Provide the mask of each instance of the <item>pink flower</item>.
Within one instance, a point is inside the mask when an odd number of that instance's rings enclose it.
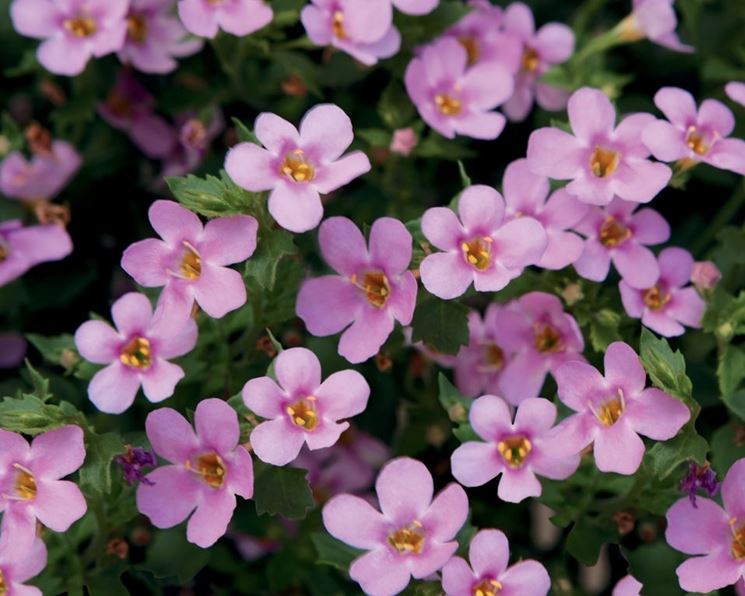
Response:
[[[560,365],[570,360],[583,360],[584,341],[581,331],[574,318],[564,311],[560,299],[554,295],[542,292],[529,292],[511,303],[497,314],[495,324],[505,350],[515,355],[506,364],[500,379],[501,395],[514,405],[529,397],[537,397],[548,372],[554,374]]]
[[[0,164],[0,191],[5,197],[31,201],[54,198],[68,183],[80,167],[82,161],[80,156],[72,145],[64,141],[57,140],[52,142],[49,154],[34,154],[29,162],[20,151],[16,151],[8,155]]]
[[[391,0],[311,0],[311,3],[304,7],[301,13],[301,20],[308,36],[313,43],[320,46],[331,46],[345,52],[361,63],[369,66],[377,63],[378,59],[390,58],[397,53],[400,47],[401,37],[397,28],[393,25]],[[397,0],[403,4],[416,4],[418,0]]]
[[[576,412],[563,421],[557,428],[556,451],[578,453],[594,441],[594,454],[597,466],[602,471],[630,475],[639,468],[645,449],[639,433],[655,440],[664,441],[673,438],[690,417],[690,412],[685,404],[656,388],[645,388],[646,374],[638,357],[631,347],[622,342],[614,342],[608,348],[604,357],[605,375],[601,375],[595,368],[584,362],[573,361],[563,364],[554,374],[558,387],[558,396],[565,405]]]
[[[481,292],[501,290],[513,279],[519,276],[525,267],[540,261],[547,243],[546,232],[538,221],[530,217],[522,217],[505,222],[505,203],[501,195],[491,187],[476,185],[464,189],[458,204],[458,217],[450,208],[438,207],[427,209],[422,218],[422,230],[429,242],[442,251],[427,256],[420,265],[421,278],[426,290],[442,299],[451,299],[462,295],[473,281],[476,290]]]
[[[265,148],[249,143],[241,143],[231,149],[226,158],[225,167],[231,178],[240,186],[252,192],[271,190],[267,207],[279,225],[293,232],[303,232],[315,228],[321,221],[324,209],[318,193],[327,194],[345,185],[355,178],[369,171],[372,166],[364,152],[357,151],[341,156],[354,139],[351,120],[337,105],[324,104],[313,107],[302,119],[299,131],[290,123],[274,114],[262,112],[255,121],[255,133]]]
[[[219,318],[245,304],[247,295],[245,285],[239,272],[225,266],[245,261],[252,255],[256,247],[258,224],[252,216],[235,216],[215,218],[204,226],[195,214],[172,201],[158,200],[149,208],[150,223],[163,240],[151,238],[136,242],[127,248],[122,256],[121,267],[143,287],[164,287],[160,300],[165,308],[178,310],[185,320],[189,315],[195,301],[210,317]]]
[[[144,295],[132,292],[121,297],[112,306],[112,316],[117,329],[100,320],[87,321],[78,328],[75,335],[76,346],[82,357],[94,363],[107,365],[92,378],[88,388],[89,397],[99,410],[112,414],[124,412],[133,402],[136,394],[141,385],[148,400],[155,403],[172,396],[175,386],[184,376],[183,369],[167,360],[186,354],[194,348],[197,338],[197,326],[193,320],[161,306],[153,313],[150,302]]]
[[[645,288],[653,285],[659,274],[659,268],[654,254],[647,246],[666,242],[670,236],[670,225],[657,211],[647,208],[636,211],[636,204],[616,198],[604,208],[591,207],[584,219],[574,228],[587,238],[582,255],[574,263],[574,267],[581,276],[592,281],[603,281],[607,276],[612,262],[624,280],[632,287]]]
[[[697,498],[697,508],[685,497],[677,501],[667,512],[666,541],[675,549],[690,555],[702,555],[688,559],[676,569],[681,588],[688,592],[711,592],[742,581],[745,576],[745,497],[745,459],[740,459],[732,465],[723,482],[721,490],[723,508],[711,499]]]
[[[557,23],[548,23],[536,31],[532,10],[521,2],[513,2],[505,10],[503,18],[504,30],[521,40],[521,49],[520,68],[516,75],[514,95],[504,104],[503,110],[510,120],[520,121],[526,118],[532,106],[534,98],[541,107],[550,111],[559,111],[565,108],[569,94],[564,90],[538,81],[539,77],[555,65],[562,63],[569,59],[574,51],[575,41],[573,31],[565,25]]]
[[[721,273],[714,262],[710,261],[698,261],[693,264],[690,280],[699,292],[713,289],[717,284],[721,278]]]
[[[23,227],[21,220],[9,220],[0,223],[0,287],[18,278],[31,268],[40,263],[61,260],[72,252],[72,241],[64,228],[54,224],[38,225]]]
[[[650,152],[642,141],[642,130],[655,121],[653,115],[640,113],[627,116],[615,128],[616,112],[608,97],[601,90],[585,87],[573,93],[568,102],[569,119],[574,135],[557,128],[542,128],[532,133],[529,139],[527,156],[530,167],[537,173],[551,178],[572,180],[565,189],[583,202],[600,205],[608,205],[615,195],[629,201],[644,203],[650,201],[667,185],[673,172],[666,165],[648,160]]]
[[[194,39],[186,39],[187,33],[178,18],[172,14],[174,0],[130,0],[129,12],[126,18],[127,24],[127,36],[124,44],[118,53],[119,59],[125,64],[130,63],[138,70],[149,73],[168,73],[174,70],[177,64],[174,58],[189,56],[199,51],[202,46],[202,40]]]
[[[328,275],[305,281],[299,291],[296,308],[297,314],[304,321],[309,332],[317,336],[333,335],[344,330],[339,343],[338,352],[352,363],[362,362],[375,355],[393,330],[396,321],[405,326],[411,322],[416,302],[417,284],[413,274],[408,269],[412,251],[412,236],[401,222],[392,218],[380,218],[374,222],[370,231],[369,251],[362,234],[352,221],[341,217],[326,219],[320,228],[319,237],[321,252],[325,260],[339,275]]]
[[[25,549],[20,548],[18,544],[13,542],[2,543],[7,538],[3,535],[0,539],[0,576],[0,584],[6,591],[7,596],[42,596],[41,590],[34,586],[25,585],[24,582],[40,574],[47,564],[47,552],[44,542],[39,538],[34,539],[30,547]]]
[[[273,20],[273,10],[262,0],[180,0],[178,4],[178,13],[181,20],[188,31],[201,37],[214,38],[220,28],[228,33],[241,37],[248,35],[266,26]]]
[[[14,368],[22,362],[26,354],[27,348],[27,343],[23,336],[17,333],[11,332],[0,332],[0,369]]]
[[[629,25],[631,29],[630,34],[634,37],[645,37],[655,43],[672,50],[685,53],[694,52],[693,46],[682,43],[675,31],[677,27],[677,19],[673,5],[675,0],[633,0],[633,8]]]
[[[477,311],[471,311],[468,316],[469,344],[460,348],[454,363],[454,373],[456,386],[463,395],[470,397],[476,397],[485,393],[501,394],[500,377],[511,355],[504,345],[497,321],[499,313],[504,307],[492,302],[485,311],[483,321]]]
[[[76,483],[60,479],[73,473],[82,466],[86,455],[83,439],[83,432],[79,426],[68,425],[41,434],[35,437],[30,445],[20,434],[0,430],[0,511],[4,511],[2,522],[3,535],[7,532],[14,549],[21,551],[32,546],[36,537],[36,520],[56,532],[66,532],[70,526],[84,515],[87,509],[86,501]]]
[[[413,59],[406,68],[405,81],[407,91],[422,117],[428,125],[447,138],[453,138],[458,134],[480,139],[496,139],[505,127],[505,116],[492,110],[509,98],[513,91],[513,78],[508,70],[498,62],[484,62],[468,68],[468,54],[465,48],[453,38],[445,37],[424,48],[420,56]]]
[[[417,135],[411,127],[408,128],[398,129],[394,131],[390,149],[393,152],[404,156],[408,156],[418,143]]]
[[[612,592],[612,596],[640,596],[642,587],[643,587],[641,583],[637,581],[632,575],[626,575],[620,580],[615,585]]]
[[[304,443],[312,450],[329,447],[337,442],[342,432],[349,428],[349,422],[338,422],[363,412],[367,405],[370,389],[364,378],[356,371],[346,370],[335,373],[322,382],[320,364],[317,357],[309,350],[302,348],[293,348],[280,352],[275,361],[275,373],[279,384],[268,376],[249,380],[244,387],[242,393],[245,404],[257,415],[271,420],[260,424],[253,430],[250,439],[253,448],[258,458],[273,465],[283,466],[297,457]]]
[[[431,12],[439,5],[439,0],[390,0],[391,4],[396,7],[400,11],[412,15],[423,15]]]
[[[28,37],[46,40],[37,48],[38,61],[52,73],[71,76],[81,74],[91,56],[100,57],[119,50],[123,45],[127,29],[125,17],[129,4],[129,0],[13,0],[11,7],[11,16],[15,30]]]
[[[419,461],[404,457],[392,460],[383,469],[377,479],[376,490],[382,514],[360,497],[345,494],[334,497],[325,506],[322,513],[325,527],[332,536],[356,548],[369,551],[353,561],[349,570],[350,577],[360,584],[364,592],[373,596],[391,596],[404,590],[412,577],[422,579],[441,569],[456,551],[458,543],[453,540],[468,516],[468,499],[462,487],[451,483],[433,499],[433,480],[427,468]]]
[[[211,547],[226,531],[236,506],[236,495],[248,500],[253,496],[254,480],[252,460],[247,450],[239,444],[240,431],[237,413],[223,400],[211,398],[200,401],[194,415],[194,430],[183,416],[171,408],[161,408],[149,414],[145,423],[147,435],[154,450],[161,457],[172,464],[157,468],[146,476],[147,483],[140,483],[137,492],[137,507],[157,528],[171,528],[189,518],[187,526],[187,540],[203,548]]]
[[[548,269],[561,269],[576,261],[583,249],[583,240],[576,234],[567,230],[577,224],[585,215],[589,209],[587,205],[580,202],[564,189],[557,190],[549,196],[550,188],[548,179],[533,173],[525,159],[519,159],[508,165],[503,178],[503,191],[508,219],[530,216],[542,224],[547,234],[547,245],[543,256],[535,265]]]
[[[658,119],[645,127],[642,137],[644,142],[656,158],[666,161],[672,161],[681,159],[706,163],[712,166],[745,175],[745,140],[727,138],[734,130],[735,120],[731,111],[721,102],[711,99],[704,100],[698,110],[693,96],[685,90],[673,87],[664,87],[655,94],[654,102],[670,122]]]
[[[469,548],[470,566],[462,557],[453,557],[442,570],[442,586],[447,596],[469,596],[476,595],[483,596],[501,594],[505,595],[546,596],[551,586],[551,580],[544,566],[534,560],[523,560],[509,567],[509,544],[505,535],[501,530],[488,529],[479,531],[472,539]]]
[[[732,81],[725,85],[725,92],[730,99],[735,102],[745,107],[745,82]]]
[[[666,337],[678,336],[684,333],[684,325],[699,329],[706,303],[692,286],[684,287],[689,282],[693,267],[693,259],[690,253],[684,249],[672,247],[662,251],[658,258],[660,275],[654,283],[643,289],[635,289],[623,280],[618,284],[626,313],[633,318],[641,318],[642,324],[652,330]]]
[[[541,496],[542,488],[536,474],[556,480],[566,479],[576,471],[580,460],[578,454],[554,455],[551,429],[556,419],[556,407],[550,401],[540,398],[529,398],[522,400],[517,409],[513,423],[509,407],[504,400],[493,395],[486,395],[476,399],[471,406],[469,413],[469,421],[475,432],[483,441],[471,441],[464,443],[453,452],[451,462],[453,475],[462,485],[470,487],[483,485],[501,474],[497,495],[504,501],[518,503],[529,497]]]

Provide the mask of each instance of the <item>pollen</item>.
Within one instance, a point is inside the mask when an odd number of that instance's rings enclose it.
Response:
[[[13,466],[16,470],[16,473],[14,485],[17,497],[22,500],[30,500],[35,498],[37,494],[37,487],[34,475],[31,471],[16,462]]]
[[[309,182],[315,178],[315,168],[308,162],[302,149],[297,149],[287,154],[284,159],[280,168],[280,174],[284,175],[299,183],[305,183]]]
[[[745,559],[745,523],[736,530],[734,528],[734,524],[738,521],[734,518],[729,522],[733,527],[733,539],[731,549],[732,556],[737,560]]]
[[[334,12],[332,19],[332,31],[334,36],[339,39],[343,40],[347,38],[347,35],[343,25],[344,21],[344,13],[339,10]]]
[[[420,554],[424,548],[425,540],[425,534],[423,526],[418,520],[414,520],[412,523],[389,534],[388,539],[389,544],[400,554]]]
[[[364,292],[368,301],[373,307],[382,308],[387,302],[390,297],[391,291],[390,284],[388,278],[382,271],[371,271],[364,274],[361,283],[358,283],[357,275],[352,275],[351,281]]]
[[[620,245],[633,236],[631,229],[613,216],[607,216],[600,227],[599,236],[600,241],[603,246],[612,248]]]
[[[483,345],[483,356],[484,368],[488,370],[500,370],[504,365],[504,352],[499,346],[494,343],[488,343]]]
[[[497,579],[485,579],[472,588],[472,596],[496,596],[502,589],[502,585]]]
[[[564,351],[564,345],[561,333],[552,325],[548,323],[537,323],[533,326],[534,332],[534,344],[537,351],[543,353],[555,353]]]
[[[686,139],[686,143],[691,150],[698,155],[704,155],[709,151],[710,147],[705,138],[704,135],[700,134],[695,126],[689,126],[688,133]]]
[[[208,452],[198,456],[194,464],[188,460],[185,463],[186,469],[200,476],[207,485],[213,488],[220,488],[224,485],[227,475],[227,469],[223,460],[216,452]]]
[[[625,408],[623,397],[621,390],[619,389],[618,394],[603,402],[598,410],[596,411],[590,407],[596,417],[604,426],[609,427],[613,426],[621,417]]]
[[[644,304],[651,310],[656,311],[662,309],[669,303],[672,298],[671,294],[666,291],[659,283],[654,286],[644,291],[642,296]]]
[[[466,51],[467,55],[467,62],[469,66],[473,66],[480,59],[480,49],[477,38],[474,36],[461,36],[457,40]]]
[[[479,271],[484,271],[491,265],[491,248],[493,241],[490,237],[479,237],[468,241],[464,241],[461,245],[461,247],[465,261]]]
[[[148,30],[148,25],[147,20],[144,14],[132,14],[127,19],[127,31],[129,39],[136,43],[142,43],[147,38]]]
[[[454,116],[460,114],[462,108],[462,104],[461,100],[448,94],[441,93],[434,96],[434,100],[437,108],[441,114],[448,116]]]
[[[66,19],[63,23],[64,28],[75,37],[80,38],[90,37],[96,33],[97,29],[96,23],[94,19],[88,16],[78,16],[70,19]]]
[[[120,361],[127,366],[143,370],[148,368],[151,364],[152,358],[150,341],[144,337],[136,336],[120,351]]]
[[[522,467],[526,459],[532,450],[532,443],[528,438],[522,435],[514,435],[500,440],[497,446],[499,452],[510,467],[516,469]]]
[[[189,280],[195,280],[199,278],[201,274],[201,258],[197,250],[192,245],[185,241],[183,242],[184,250],[180,266],[180,270],[181,276]]]
[[[314,430],[317,426],[319,421],[315,402],[317,398],[311,395],[292,404],[286,407],[286,412],[292,423],[299,427],[309,431]]]
[[[528,73],[533,73],[537,71],[539,67],[540,63],[540,58],[536,50],[530,47],[526,47],[523,53],[521,61],[521,66],[522,70]]]
[[[612,150],[601,147],[596,147],[590,157],[590,166],[593,173],[596,177],[604,178],[614,173],[617,169],[620,162],[620,153]]]

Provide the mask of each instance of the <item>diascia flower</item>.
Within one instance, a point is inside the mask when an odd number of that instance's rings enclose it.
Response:
[[[669,120],[657,120],[645,127],[642,138],[656,158],[666,161],[685,160],[692,163],[703,162],[715,167],[732,171],[745,176],[745,140],[727,138],[734,130],[735,120],[731,111],[721,102],[711,99],[704,100],[698,109],[694,98],[688,91],[673,87],[665,87],[656,92],[654,100],[656,105]]]
[[[163,240],[151,238],[136,242],[125,250],[121,263],[122,268],[144,287],[164,287],[160,300],[164,308],[176,310],[185,319],[189,317],[194,301],[211,317],[218,318],[246,303],[246,289],[241,274],[226,265],[246,261],[256,249],[258,224],[253,217],[240,215],[216,218],[203,225],[197,215],[172,201],[160,200],[153,203],[149,210],[150,223]]]
[[[29,548],[23,549],[9,537],[4,536],[0,538],[0,585],[8,596],[42,596],[42,592],[38,587],[25,585],[24,582],[40,574],[47,564],[47,552],[44,542],[39,538],[34,539],[32,544]]]
[[[721,485],[722,507],[712,500],[698,497],[695,507],[687,497],[679,499],[667,512],[666,540],[673,548],[690,555],[699,555],[685,561],[676,569],[681,588],[688,592],[709,592],[733,585],[745,577],[745,483],[745,459],[740,459],[733,464]]]
[[[452,453],[452,475],[464,486],[481,486],[501,474],[498,490],[498,497],[505,501],[517,503],[529,497],[541,496],[542,488],[535,474],[558,480],[564,480],[576,471],[580,461],[578,454],[564,455],[554,455],[551,430],[555,421],[557,412],[553,402],[540,398],[523,399],[517,409],[513,423],[509,407],[504,400],[493,395],[486,395],[476,399],[471,406],[468,419],[474,431],[483,441],[471,441],[464,443]]]
[[[0,287],[18,278],[31,268],[40,263],[59,260],[69,255],[72,251],[72,241],[64,228],[55,224],[38,225],[23,227],[21,220],[9,220],[0,223]]]
[[[375,355],[392,332],[396,320],[402,325],[408,325],[412,319],[416,301],[417,284],[413,274],[408,269],[412,252],[412,237],[401,222],[392,218],[381,218],[375,221],[370,229],[369,250],[361,232],[352,221],[341,217],[326,219],[320,228],[319,237],[321,252],[325,260],[338,274],[306,280],[301,287],[297,300],[296,313],[304,321],[309,332],[318,336],[332,335],[344,330],[339,342],[339,353],[352,363],[362,362]]]
[[[119,50],[123,45],[127,29],[125,18],[130,0],[14,0],[11,6],[11,16],[15,30],[25,36],[46,40],[37,48],[38,61],[52,73],[73,76],[81,73],[92,56],[99,57]]]
[[[642,324],[667,338],[684,334],[684,325],[695,328],[699,328],[706,304],[694,287],[688,286],[694,263],[691,253],[681,248],[671,247],[662,251],[659,256],[659,276],[654,283],[643,289],[635,289],[623,280],[618,284],[626,313],[633,318],[641,318]]]
[[[583,202],[607,206],[616,195],[625,200],[642,203],[649,202],[666,186],[673,173],[667,165],[649,160],[650,151],[642,141],[642,131],[655,121],[653,115],[640,113],[627,116],[615,127],[616,112],[609,98],[601,90],[585,87],[577,91],[570,97],[567,108],[573,134],[554,128],[542,128],[533,132],[529,139],[527,157],[530,166],[536,173],[560,180],[572,180],[565,188]]]
[[[597,466],[601,471],[630,475],[639,468],[645,449],[639,434],[661,441],[672,439],[690,418],[690,412],[685,404],[656,388],[646,388],[646,374],[637,355],[630,346],[622,342],[614,342],[608,347],[604,358],[605,374],[601,375],[598,370],[586,363],[577,361],[568,362],[559,367],[555,374],[560,400],[576,413],[563,420],[556,429],[557,437],[555,445],[557,451],[578,453],[594,441],[594,455]]]
[[[406,68],[405,79],[406,89],[421,116],[429,126],[447,138],[453,138],[458,134],[480,139],[496,139],[501,133],[505,124],[505,116],[492,110],[509,99],[513,91],[513,76],[501,63],[494,61],[480,63],[468,68],[468,52],[456,39],[445,37],[422,49],[420,56],[413,59]]]
[[[643,586],[632,575],[627,575],[617,582],[612,591],[612,596],[640,596],[641,590]]]
[[[155,452],[170,463],[156,469],[147,475],[137,489],[137,507],[157,528],[170,528],[189,518],[187,526],[187,540],[203,548],[211,547],[226,531],[236,506],[236,495],[249,500],[253,495],[254,481],[252,460],[247,450],[239,444],[240,431],[237,413],[223,400],[213,398],[200,401],[194,414],[195,433],[188,421],[172,408],[162,408],[149,414],[145,424],[148,438]]]
[[[450,208],[438,207],[427,209],[422,218],[422,231],[430,243],[442,251],[427,256],[419,266],[423,284],[429,292],[443,299],[451,299],[462,295],[473,281],[476,290],[481,292],[501,290],[513,279],[519,276],[525,267],[539,261],[543,254],[547,243],[546,233],[542,225],[533,217],[522,217],[505,222],[505,201],[495,189],[482,185],[475,185],[465,189],[461,195],[458,204],[458,217]]]
[[[633,7],[631,15],[621,23],[621,34],[630,39],[637,39],[646,38],[655,43],[672,50],[680,52],[689,53],[695,51],[692,46],[682,43],[676,32],[677,24],[677,19],[674,8],[674,0],[633,0]]]
[[[515,78],[515,90],[510,99],[504,104],[503,109],[508,118],[519,121],[526,118],[533,104],[534,98],[541,107],[550,111],[562,110],[567,105],[568,93],[562,89],[538,81],[539,77],[553,66],[564,62],[573,54],[575,43],[574,33],[568,26],[557,23],[548,23],[536,31],[533,14],[530,8],[521,2],[513,2],[505,10],[502,22],[506,32],[518,38],[521,42],[521,54],[518,71]]]
[[[577,260],[583,249],[583,241],[577,234],[569,230],[582,220],[589,208],[586,204],[579,201],[564,189],[560,189],[550,194],[550,185],[548,179],[533,173],[525,159],[520,159],[508,164],[503,179],[503,192],[506,205],[507,218],[517,218],[525,216],[533,217],[543,225],[547,238],[547,245],[543,255],[536,265],[548,269],[562,269]]]
[[[730,99],[735,102],[745,107],[745,82],[733,81],[725,84],[725,92]]]
[[[487,529],[478,532],[473,538],[469,546],[469,554],[470,566],[462,557],[453,557],[442,570],[442,586],[447,596],[494,596],[498,594],[534,596],[546,596],[551,586],[550,578],[545,568],[539,562],[530,559],[521,561],[509,567],[509,542],[501,530]]]
[[[360,584],[364,592],[373,596],[391,596],[400,592],[407,586],[412,576],[417,579],[425,578],[442,568],[459,546],[454,538],[468,516],[468,501],[464,490],[456,484],[450,484],[433,499],[433,480],[427,468],[419,461],[404,457],[392,460],[383,468],[376,481],[376,491],[382,514],[361,498],[346,494],[332,498],[323,509],[323,522],[328,532],[336,538],[356,548],[368,551],[353,561],[349,570],[350,577]]]
[[[634,288],[644,288],[653,285],[659,275],[659,267],[654,254],[647,246],[666,242],[670,236],[670,227],[665,219],[657,212],[648,208],[637,210],[636,204],[616,198],[604,208],[592,207],[582,221],[574,228],[585,236],[586,240],[582,254],[573,264],[578,273],[584,278],[599,282],[606,279],[612,262],[626,283]]]
[[[86,456],[81,427],[68,425],[41,434],[34,438],[30,446],[21,435],[0,429],[0,509],[3,513],[2,522],[3,535],[9,536],[12,548],[22,552],[32,546],[35,540],[37,519],[45,526],[57,532],[64,532],[87,512],[87,504],[80,490],[75,483],[60,479],[80,469]]]
[[[302,232],[315,228],[323,217],[323,208],[319,194],[326,194],[343,186],[355,178],[369,171],[371,167],[368,157],[360,150],[341,156],[354,139],[352,124],[348,116],[337,105],[321,104],[308,111],[301,122],[299,131],[290,123],[274,114],[262,112],[256,120],[254,132],[264,147],[249,143],[241,143],[231,149],[226,158],[225,167],[231,178],[240,186],[252,192],[271,190],[268,205],[269,212],[282,227],[293,232]]]
[[[562,363],[572,360],[583,360],[584,340],[580,329],[574,318],[564,311],[560,299],[554,295],[542,292],[530,292],[511,302],[507,307],[500,310],[496,317],[495,326],[499,331],[500,343],[512,356],[505,366],[500,379],[501,395],[514,405],[529,397],[537,397],[548,372],[554,373]]]
[[[20,151],[11,152],[0,164],[0,193],[8,198],[14,198],[29,201],[37,201],[43,199],[52,199],[64,188],[79,169],[82,162],[81,157],[72,145],[64,141],[56,140],[50,144],[49,152],[34,154],[29,162]]]
[[[159,402],[173,395],[176,384],[185,376],[183,369],[167,360],[186,354],[194,348],[197,338],[197,325],[191,318],[184,319],[182,313],[160,307],[154,313],[149,300],[142,294],[132,292],[124,295],[113,304],[111,311],[116,330],[101,320],[93,320],[83,323],[75,333],[75,344],[82,357],[94,363],[107,365],[92,378],[88,388],[88,396],[100,411],[117,415],[130,407],[141,385],[148,401]]]
[[[354,370],[346,370],[334,373],[322,382],[320,362],[312,352],[304,348],[293,348],[281,352],[275,360],[274,369],[278,383],[268,376],[249,380],[242,390],[243,401],[255,414],[271,420],[260,424],[252,431],[250,439],[253,450],[262,461],[279,466],[287,464],[297,457],[304,443],[312,450],[329,447],[337,442],[341,434],[349,427],[349,423],[339,421],[359,414],[366,408],[370,389],[362,375]]]
[[[214,38],[220,29],[237,36],[246,36],[266,26],[273,20],[273,10],[262,0],[224,0],[217,2],[210,0],[180,0],[178,4],[178,13],[181,20],[188,31],[196,35],[209,38]]]

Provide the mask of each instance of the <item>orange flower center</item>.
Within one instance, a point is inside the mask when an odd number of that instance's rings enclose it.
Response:
[[[528,438],[522,435],[516,435],[502,439],[498,444],[497,448],[507,464],[512,468],[516,469],[521,467],[532,450],[532,443]]]
[[[315,175],[315,168],[306,160],[303,149],[297,149],[287,154],[284,159],[280,168],[280,174],[284,175],[299,183],[306,183],[314,179]]]
[[[425,543],[425,534],[422,523],[415,519],[412,523],[405,527],[396,530],[388,535],[388,543],[400,554],[421,554]]]
[[[0,263],[4,262],[8,257],[10,253],[10,251],[8,246],[0,237]]]
[[[487,269],[491,262],[491,247],[494,239],[488,237],[478,237],[468,241],[464,241],[461,245],[463,255],[466,262],[478,270],[483,271]]]
[[[689,126],[686,142],[688,147],[698,155],[704,155],[710,150],[710,146],[706,141],[704,135],[700,134],[695,126]]]
[[[483,346],[483,357],[486,369],[491,370],[500,370],[504,364],[504,352],[499,346],[493,343],[488,343]]]
[[[542,353],[554,353],[564,351],[564,346],[561,334],[553,325],[546,323],[540,324],[538,323],[534,325],[534,344],[536,349]]]
[[[614,173],[617,169],[620,162],[620,153],[612,150],[601,147],[596,147],[591,155],[590,162],[591,170],[596,177],[606,177]]]
[[[443,93],[435,95],[434,100],[437,108],[443,115],[450,116],[458,115],[462,109],[462,102],[456,97]]]
[[[88,16],[78,16],[70,19],[66,19],[63,23],[64,28],[75,37],[79,38],[83,38],[91,36],[96,33],[97,29],[96,23],[94,19]]]
[[[196,459],[196,462],[186,461],[185,465],[186,469],[191,471],[200,476],[207,485],[213,488],[220,488],[224,485],[227,474],[227,469],[221,457],[216,452],[210,452],[199,455]]]
[[[192,245],[185,241],[183,242],[184,250],[180,266],[180,272],[183,277],[189,280],[195,280],[199,278],[201,274],[201,258],[198,252]]]
[[[596,412],[590,405],[590,408],[601,423],[607,427],[613,426],[620,418],[625,408],[624,400],[620,388],[618,391],[618,395],[612,397],[601,404],[600,408]]]
[[[387,302],[390,296],[391,292],[389,281],[386,275],[381,271],[371,271],[364,274],[361,283],[358,283],[357,275],[353,274],[351,278],[352,283],[354,284],[364,292],[369,303],[376,308],[382,308]]]
[[[736,518],[732,518],[729,523],[733,528],[733,540],[731,546],[731,552],[733,557],[738,560],[745,559],[745,524],[741,525],[736,531],[733,526],[737,522]]]
[[[286,411],[293,424],[306,430],[311,431],[317,427],[318,423],[318,416],[315,403],[317,398],[311,395],[292,404],[286,407]]]
[[[467,51],[467,61],[469,66],[474,65],[478,60],[480,56],[480,49],[478,43],[477,38],[473,36],[463,36],[458,38],[458,41],[462,47]]]
[[[144,337],[136,336],[120,351],[120,361],[127,366],[139,369],[147,369],[151,364],[152,358],[150,341]]]
[[[128,38],[137,43],[141,43],[146,39],[148,31],[148,24],[145,15],[141,14],[133,14],[127,17],[127,24]]]
[[[643,292],[643,300],[646,306],[654,311],[659,310],[669,303],[672,297],[660,284],[657,284],[653,287],[648,289]]]
[[[537,52],[533,48],[526,46],[522,56],[521,62],[521,66],[522,70],[529,73],[533,73],[537,71],[540,64],[540,58]]]
[[[472,596],[496,596],[502,589],[502,585],[497,579],[485,579],[472,588]]]
[[[600,243],[607,247],[615,247],[621,244],[633,236],[631,230],[624,224],[612,216],[607,216],[601,226],[599,235]]]
[[[30,500],[35,498],[37,494],[37,487],[34,475],[31,471],[17,463],[16,463],[12,465],[16,470],[15,484],[14,482],[16,494],[21,500]]]
[[[334,36],[339,39],[342,40],[346,39],[347,35],[343,25],[344,21],[344,15],[342,11],[338,10],[334,12],[332,19],[332,31]]]

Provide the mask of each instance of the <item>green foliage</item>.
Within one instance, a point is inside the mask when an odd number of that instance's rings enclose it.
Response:
[[[140,568],[151,573],[157,578],[174,578],[181,584],[187,584],[209,561],[211,553],[210,549],[203,549],[187,542],[183,525],[171,529],[161,530],[154,534],[153,541],[147,551],[147,556]]]
[[[334,538],[328,534],[323,532],[316,532],[311,535],[311,539],[317,552],[318,556],[317,563],[334,567],[346,574],[353,560],[366,552],[354,548]]]
[[[432,349],[444,354],[455,354],[461,346],[467,345],[469,336],[467,315],[469,309],[464,305],[456,301],[448,301],[430,296],[417,305],[412,322],[413,333],[412,338],[413,342],[421,341]]]
[[[225,171],[220,171],[220,178],[209,175],[203,178],[191,174],[180,177],[170,177],[166,179],[169,189],[177,200],[185,207],[206,217],[216,217],[230,215],[246,214],[255,216],[263,210],[263,193],[250,193],[240,188],[232,182]]]
[[[313,497],[307,479],[307,470],[297,468],[272,466],[255,461],[255,475],[254,498],[257,514],[262,515],[268,513],[272,515],[281,515],[286,518],[293,519],[302,519],[314,505]]]
[[[473,400],[462,396],[458,390],[451,383],[444,374],[439,373],[438,377],[439,395],[439,400],[442,406],[446,411],[451,421],[456,424],[453,429],[453,434],[462,442],[474,440],[480,440],[468,421],[468,414]]]

